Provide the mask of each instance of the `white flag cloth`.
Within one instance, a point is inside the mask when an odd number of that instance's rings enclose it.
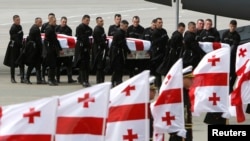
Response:
[[[0,108],[0,141],[53,141],[53,137],[55,133],[56,118],[57,104],[58,98],[56,97],[48,97],[50,98],[45,98],[33,101],[23,103],[19,104],[4,106]]]
[[[179,59],[171,68],[167,75],[165,76],[164,80],[161,85],[159,95],[156,101],[152,103],[150,107],[154,120],[154,125],[153,123],[155,133],[172,133],[177,132],[178,135],[184,138],[186,137],[186,131],[184,125],[184,116],[183,95],[183,76],[182,72],[183,66],[182,59]]]
[[[236,86],[234,90],[231,95],[231,103],[236,109],[236,114],[237,120],[238,122],[242,122],[245,121],[245,113],[246,105],[250,103],[250,94],[249,96],[250,91],[249,87],[250,83],[250,62],[248,59],[245,64],[242,68],[243,68],[242,71],[243,72],[238,78],[237,83],[236,81]]]
[[[236,57],[236,62],[235,67],[237,75],[241,75],[244,71],[244,67],[246,63],[247,60],[250,59],[250,42],[243,44],[238,46],[237,48]]]
[[[56,141],[78,141],[82,140],[91,141],[104,141],[104,134],[107,115],[108,111],[109,95],[111,86],[110,82],[100,84],[96,85],[74,92],[61,96],[57,114],[58,118],[56,132]]]
[[[154,131],[153,136],[153,141],[165,141],[164,133],[155,133]]]
[[[199,42],[199,45],[202,50],[206,53],[208,53],[217,49],[222,48],[230,48],[230,45],[225,43],[217,42]]]
[[[200,113],[207,112],[224,112],[228,114],[223,116],[227,117],[229,116],[228,109],[229,111],[229,76],[230,54],[230,48],[220,48],[205,55],[193,72],[194,76],[193,84],[191,88],[189,93],[191,102],[191,109],[193,113],[193,115],[199,115]]]
[[[149,71],[147,70],[131,78],[111,89],[110,97],[109,112],[107,123],[106,134],[106,141],[149,141],[149,121],[148,114],[149,110],[148,106],[149,100]]]

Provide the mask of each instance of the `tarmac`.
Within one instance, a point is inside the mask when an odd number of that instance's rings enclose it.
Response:
[[[122,19],[127,19],[131,24],[131,20],[134,15],[141,17],[141,25],[145,27],[150,26],[151,20],[157,17],[163,17],[164,27],[168,32],[169,37],[175,31],[176,23],[176,17],[175,4],[173,7],[165,6],[148,2],[141,0],[128,0],[124,1],[118,0],[88,0],[90,1],[82,0],[45,0],[41,1],[27,0],[1,0],[0,5],[0,62],[3,62],[4,57],[9,39],[9,30],[12,23],[12,16],[16,14],[20,15],[24,33],[26,36],[28,33],[30,28],[34,22],[35,17],[42,17],[44,22],[47,22],[47,15],[51,12],[55,13],[59,24],[60,16],[68,16],[68,24],[72,29],[74,34],[76,26],[81,23],[81,19],[84,14],[89,14],[91,17],[91,21],[90,25],[93,29],[95,25],[95,18],[98,16],[102,16],[105,24],[104,26],[106,33],[109,25],[113,24],[113,18],[114,14],[118,13],[122,14]],[[0,63],[0,105],[2,106],[24,102],[50,96],[58,95],[62,95],[84,88],[78,83],[68,85],[66,76],[62,76],[61,79],[62,83],[58,86],[38,85],[36,83],[35,76],[30,77],[33,85],[21,84],[18,76],[16,76],[17,83],[13,85],[10,81],[10,77],[9,68]],[[203,113],[200,117],[193,117],[193,133],[194,137],[193,141],[207,141],[207,125],[203,123],[204,115]],[[195,21],[200,18],[204,19],[209,18],[213,19],[213,15],[206,14],[192,11],[184,10],[180,7],[179,21],[186,24],[190,21]],[[226,29],[231,18],[221,17],[217,16],[217,29]],[[237,123],[235,118],[233,117],[229,119],[229,124],[250,124],[250,118],[248,115],[245,122],[241,123]],[[249,21],[240,20],[238,19],[238,26],[248,25]],[[93,86],[95,83],[95,77],[93,74],[90,78],[90,82]],[[110,76],[106,76],[105,80],[110,82]],[[128,76],[124,76],[123,80],[128,79]],[[76,79],[77,75],[73,75],[74,79]],[[16,73],[18,74],[18,69],[16,69]]]

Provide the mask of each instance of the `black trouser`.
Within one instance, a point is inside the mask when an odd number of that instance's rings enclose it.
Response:
[[[60,71],[62,63],[67,67],[67,71],[68,81],[74,80],[72,78],[72,63],[73,57],[69,56],[71,57],[58,57],[57,60],[57,64],[56,75],[57,81],[60,81],[60,75],[61,71]]]
[[[170,134],[169,141],[182,141],[184,139],[176,134],[178,133],[170,133],[169,136]]]
[[[79,74],[79,79],[80,83],[89,83],[89,69],[90,71],[89,63],[91,62],[87,61],[81,61],[80,65]]]
[[[113,70],[112,79],[111,77],[112,85],[113,87],[121,83],[122,83],[122,78],[123,74],[122,70],[115,70],[114,72]]]
[[[41,74],[41,64],[35,64],[37,65],[32,65],[28,66],[26,75],[26,79],[29,83],[30,79],[30,76],[33,69],[34,67],[36,70],[36,78],[38,83],[42,81]]]
[[[24,70],[24,65],[19,65],[20,75],[21,82],[25,81],[24,80],[24,74],[25,68]],[[11,75],[11,79],[15,80],[15,65],[12,65],[10,68]]]
[[[105,74],[103,69],[98,69],[96,73],[96,81],[97,83],[101,83],[104,82],[105,78]]]

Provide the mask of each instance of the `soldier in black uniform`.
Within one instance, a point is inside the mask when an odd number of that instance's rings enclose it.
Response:
[[[23,32],[22,27],[20,24],[20,16],[18,15],[14,15],[13,18],[13,23],[9,31],[10,36],[10,40],[8,44],[7,50],[5,56],[3,64],[9,67],[10,67],[11,78],[11,82],[13,83],[17,83],[15,79],[15,68],[19,66],[20,71],[21,83],[23,83],[25,82],[24,77],[24,66],[22,60],[21,61],[20,59],[21,63],[17,63],[17,61],[20,55],[21,50],[22,52],[23,41],[23,37],[24,33]]]
[[[190,65],[194,67],[192,68],[196,68],[196,67],[199,63],[202,58],[205,54],[199,46],[198,41],[196,39],[196,24],[192,21],[188,23],[188,30],[185,32],[183,42],[184,40],[184,50],[182,54],[183,62],[183,67],[186,67]]]
[[[114,20],[115,24],[109,26],[108,32],[108,36],[114,36],[114,34],[116,31],[116,30],[120,28],[121,16],[121,14],[115,14],[114,16]]]
[[[204,20],[202,19],[198,19],[196,23],[196,40],[198,41],[202,40],[200,38],[200,33],[203,31],[204,27]]]
[[[139,16],[134,16],[132,19],[132,25],[129,26],[127,32],[127,37],[141,39],[143,38],[144,29],[145,28],[140,25],[140,20]],[[132,77],[137,74],[144,70],[145,64],[144,65],[144,60],[142,59],[131,59],[127,60],[127,67],[129,74],[130,77]]]
[[[66,67],[67,69],[68,83],[74,83],[78,81],[74,80],[73,81],[72,74],[72,66],[73,56],[67,56],[63,57],[58,57],[57,63],[57,67],[56,76],[57,83],[60,83],[60,75],[61,71],[60,71],[62,64],[63,63]],[[67,17],[63,16],[62,18],[61,16],[61,24],[57,26],[56,27],[56,33],[63,34],[67,35],[72,36],[72,30],[67,24]]]
[[[89,15],[84,15],[82,19],[82,23],[76,27],[76,33],[77,41],[75,51],[74,65],[77,67],[79,67],[79,82],[82,83],[83,86],[86,87],[90,86],[89,81],[90,60],[90,52],[91,44],[89,38],[91,35],[92,37],[92,32],[93,32],[91,27],[89,27],[90,17]]]
[[[177,30],[172,33],[172,36],[170,40],[169,41],[169,45],[166,51],[166,54],[160,67],[158,67],[157,72],[165,76],[168,72],[174,63],[181,57],[180,55],[183,49],[183,34],[185,30],[185,24],[181,22],[177,26]]]
[[[155,29],[155,27],[156,19],[153,19],[151,23],[151,26],[146,28],[145,28],[142,39],[145,40],[150,41],[152,44],[152,34]],[[144,66],[142,70],[149,70],[150,68],[150,64],[149,66],[150,62],[150,58],[149,59],[145,59],[143,60],[143,64],[140,66]],[[150,51],[149,52],[148,50],[147,55],[150,57]]]
[[[53,13],[49,13],[48,16],[48,22],[42,24],[41,29],[41,33],[45,33],[45,31],[46,27],[50,24],[49,23],[50,18],[55,17],[55,14]]]
[[[151,42],[152,40],[152,34],[155,29],[156,19],[153,19],[151,23],[151,26],[146,28],[145,28],[142,39],[145,40],[147,40]]]
[[[200,36],[200,40],[198,41],[205,42],[220,42],[220,35],[216,28],[212,27],[212,20],[210,19],[206,19],[205,22],[205,28],[201,31]]]
[[[104,22],[102,18],[103,17],[97,17],[96,20],[97,25],[96,26],[94,29],[93,33],[93,37],[94,41],[92,49],[92,70],[95,71],[96,71],[96,83],[100,83],[104,82],[105,78],[104,70],[106,61],[106,56],[108,49],[106,36],[104,28],[103,29]]]
[[[150,64],[151,74],[155,76],[155,83],[156,87],[160,88],[162,81],[162,79],[161,74],[157,73],[156,71],[158,67],[159,67],[162,62],[165,55],[167,43],[168,43],[169,37],[166,30],[163,28],[162,27],[163,23],[162,18],[156,18],[156,29],[153,31],[152,36],[152,44],[150,50],[151,57]]]
[[[48,22],[44,23],[43,24],[41,28],[41,33],[45,33],[45,30],[46,28],[49,24],[49,20],[54,17],[55,17],[55,14],[53,13],[49,13],[48,16]],[[42,66],[42,74],[41,72],[42,78],[42,82],[45,83],[46,83],[45,75],[47,67],[44,59],[43,57]]]
[[[122,79],[124,66],[127,58],[127,54],[130,54],[131,52],[128,47],[127,45],[126,38],[126,33],[128,26],[128,21],[124,20],[122,20],[120,24],[120,28],[116,31],[113,37],[113,40],[111,45],[110,52],[111,69],[113,73],[111,78],[112,84],[113,87],[121,83],[122,83]]]
[[[239,34],[236,30],[237,26],[237,21],[235,20],[231,20],[229,26],[229,30],[226,30],[222,35],[222,43],[226,43],[230,45],[231,49],[231,59],[230,63],[231,61],[230,68],[230,93],[232,92],[233,88],[233,86],[235,82],[237,76],[235,72],[236,55],[238,45],[240,44],[241,38]]]
[[[132,25],[129,26],[127,32],[127,37],[141,39],[143,38],[144,29],[145,28],[140,25],[140,20],[139,16],[134,16],[132,19]]]
[[[34,67],[36,70],[37,85],[38,84],[42,84],[41,73],[42,54],[42,42],[40,28],[42,25],[42,20],[40,17],[36,17],[38,18],[35,18],[35,22],[30,29],[28,37],[26,38],[25,57],[25,63],[28,67],[26,75],[26,83],[28,84],[32,84],[30,81],[30,76],[33,69]]]
[[[53,17],[49,19],[49,24],[46,28],[45,31],[44,48],[47,50],[43,52],[44,54],[43,53],[45,60],[46,64],[49,68],[48,77],[48,83],[51,87],[52,86],[58,85],[58,84],[55,79],[56,70],[57,60],[58,55],[59,57],[59,53],[62,54],[63,54],[63,51],[57,38],[56,31],[55,32],[56,23],[56,19],[57,18]]]

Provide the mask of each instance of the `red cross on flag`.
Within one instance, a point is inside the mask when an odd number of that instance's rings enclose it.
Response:
[[[148,116],[149,110],[148,106],[149,100],[149,72],[150,71],[146,70],[111,89],[110,97],[109,112],[107,123],[106,134],[106,141],[149,141],[149,114]]]
[[[57,114],[58,118],[56,130],[56,141],[78,141],[82,140],[93,141],[104,141],[104,132],[108,111],[109,95],[111,86],[110,82],[100,84],[77,91],[64,95],[60,97],[60,104]]]
[[[153,125],[155,134],[156,133],[169,133],[178,132],[177,134],[185,138],[186,134],[186,132],[184,126],[184,118],[183,97],[183,76],[182,72],[183,66],[182,59],[179,59],[171,68],[170,70],[163,81],[161,86],[160,88],[159,95],[155,102],[152,103],[150,107],[154,120]]]
[[[231,103],[236,109],[236,113],[237,121],[239,122],[243,122],[245,121],[244,106],[250,103],[250,97],[249,93],[250,93],[249,87],[250,83],[250,62],[248,59],[243,67],[244,68],[243,72],[239,77],[236,83],[236,86],[234,90],[231,95]]]
[[[208,53],[217,49],[224,48],[230,48],[230,45],[225,43],[217,42],[199,42],[199,45],[202,50],[206,53]]]
[[[237,75],[241,75],[244,71],[244,67],[246,63],[247,60],[250,59],[250,42],[248,43],[247,43],[240,45],[237,47],[236,58],[236,62],[235,67]]]
[[[153,141],[165,141],[164,134],[162,133],[153,133]]]
[[[53,141],[53,137],[55,133],[56,116],[57,106],[57,102],[58,98],[56,97],[51,97],[49,98],[45,98],[33,101],[23,103],[19,104],[4,106],[0,109],[2,109],[2,117],[0,118],[1,122],[0,127],[0,141]]]
[[[200,115],[200,113],[207,112],[223,112],[228,113],[229,107],[229,76],[230,54],[230,48],[220,48],[205,55],[193,72],[194,76],[193,84],[189,92],[191,103],[191,109],[193,113],[193,115]]]

